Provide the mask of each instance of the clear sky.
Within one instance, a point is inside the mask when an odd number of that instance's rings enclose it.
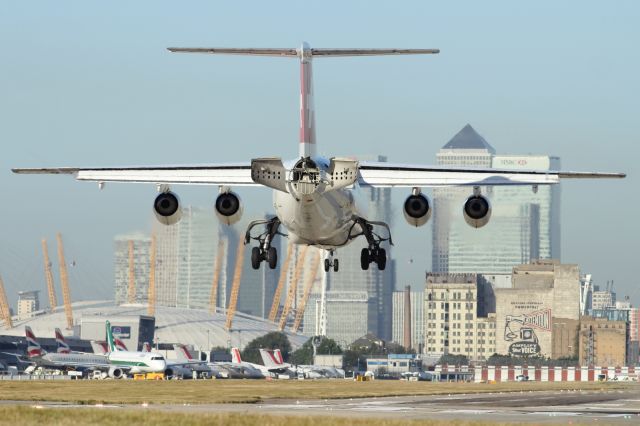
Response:
[[[64,233],[67,259],[77,261],[71,273],[73,298],[113,298],[113,235],[151,227],[154,186],[111,184],[100,192],[95,184],[74,182],[70,177],[16,176],[8,169],[19,166],[98,166],[239,161],[256,156],[297,156],[298,68],[294,60],[169,54],[166,46],[295,47],[305,40],[315,47],[376,47],[441,48],[441,55],[420,57],[325,59],[313,63],[319,149],[325,156],[388,154],[390,161],[434,164],[436,151],[468,122],[502,154],[558,154],[566,170],[624,171],[630,175],[625,181],[574,181],[562,185],[562,261],[579,264],[584,272],[591,272],[599,285],[613,278],[619,295],[640,303],[637,267],[639,226],[640,88],[640,3],[636,1],[440,2],[299,2],[184,2],[4,1],[0,3],[0,189],[0,270],[13,305],[17,290],[45,289],[39,239],[47,237],[53,254],[56,231]],[[421,283],[430,265],[431,225],[413,230],[398,216],[394,226],[400,285]],[[240,190],[246,202],[245,214],[258,216],[271,208],[271,193],[263,189]],[[213,205],[216,187],[177,188],[185,204]],[[396,189],[394,199],[400,216],[404,192]]]

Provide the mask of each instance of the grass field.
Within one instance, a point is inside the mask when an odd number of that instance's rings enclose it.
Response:
[[[0,407],[0,425],[54,425],[58,426],[101,425],[113,426],[132,425],[184,426],[197,425],[231,425],[248,426],[252,425],[269,426],[290,426],[294,425],[311,426],[400,426],[405,425],[414,426],[443,426],[452,424],[466,426],[499,426],[508,424],[489,422],[475,422],[457,421],[453,422],[429,420],[412,421],[404,420],[347,418],[312,416],[303,417],[299,416],[275,416],[267,415],[218,413],[212,414],[204,414],[166,413],[149,410],[105,409],[88,408],[84,409],[41,409],[30,407]]]
[[[138,404],[146,402],[152,404],[182,404],[253,403],[273,399],[330,399],[391,396],[424,395],[525,391],[560,390],[604,390],[627,389],[638,385],[626,383],[590,383],[573,382],[545,383],[506,383],[492,384],[389,381],[357,382],[343,380],[295,381],[233,380],[183,381],[133,381],[115,380],[93,381],[0,381],[0,400],[31,401],[57,401],[84,404],[106,403],[117,404]]]

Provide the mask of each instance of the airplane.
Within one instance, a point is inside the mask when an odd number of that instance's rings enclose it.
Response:
[[[273,352],[261,348],[259,350],[264,366],[269,372],[280,375],[288,375],[289,377],[293,377],[297,376],[297,369],[290,364],[279,360],[275,357]]]
[[[119,350],[116,346],[114,337],[111,328],[110,321],[106,321],[106,326],[107,342],[109,351],[106,356],[110,364],[115,367],[120,369],[119,373],[130,375],[137,373],[165,373],[167,365],[166,361],[160,353],[154,352],[130,351]]]
[[[55,336],[57,347],[57,353],[63,353],[67,354],[71,353],[71,350],[69,345],[67,344],[61,331],[59,328],[55,328]]]
[[[255,364],[234,361],[230,362],[205,362],[212,373],[219,377],[230,378],[255,379],[267,377],[260,369],[256,368]],[[175,344],[174,347],[178,360],[188,362],[198,362],[185,345]]]
[[[344,378],[345,374],[344,370],[333,367],[314,365],[307,365],[301,364],[295,366],[297,372],[303,374],[307,378]],[[272,358],[278,365],[285,365],[283,357],[280,349],[275,349],[272,354],[274,354]]]
[[[251,222],[245,233],[244,243],[258,242],[251,250],[251,266],[258,270],[264,261],[272,270],[277,267],[278,253],[272,242],[276,235],[287,236],[293,244],[315,246],[324,250],[324,271],[339,271],[339,262],[334,253],[362,235],[366,240],[366,246],[362,248],[360,258],[361,270],[367,270],[374,262],[380,271],[386,269],[387,257],[383,242],[393,246],[389,224],[367,219],[356,205],[354,193],[358,188],[385,187],[406,188],[409,193],[403,205],[403,214],[410,226],[420,227],[427,223],[432,213],[432,203],[422,190],[428,187],[466,186],[470,188],[470,193],[460,210],[469,225],[475,228],[485,227],[491,216],[491,202],[481,191],[481,187],[499,185],[526,185],[537,191],[538,186],[557,184],[563,179],[604,178],[625,178],[625,173],[613,173],[531,170],[505,170],[489,168],[434,166],[417,164],[399,164],[363,161],[344,157],[323,157],[317,153],[316,124],[313,104],[312,65],[313,59],[389,55],[438,54],[439,49],[334,49],[312,48],[305,42],[298,48],[168,48],[169,52],[186,53],[266,56],[298,59],[300,66],[300,104],[299,149],[297,157],[287,161],[277,158],[254,158],[249,161],[228,164],[178,165],[80,168],[76,167],[14,168],[12,172],[20,174],[70,174],[80,181],[94,181],[101,189],[106,182],[134,182],[155,184],[159,192],[153,203],[154,216],[164,225],[173,225],[181,219],[182,208],[178,195],[171,190],[172,185],[189,184],[218,186],[219,190],[215,203],[215,212],[223,223],[230,225],[239,221],[243,211],[243,203],[232,187],[258,186],[272,189],[275,216]],[[287,235],[280,231],[281,226],[287,229]],[[254,234],[256,226],[262,231]]]
[[[111,365],[107,356],[101,355],[80,353],[64,352],[49,353],[44,350],[38,342],[36,337],[32,330],[29,326],[25,326],[25,335],[27,342],[27,358],[34,363],[36,367],[43,369],[59,370],[60,371],[77,370],[82,371],[87,370],[91,371],[96,370],[102,371],[106,375],[113,378],[119,378],[121,375],[119,369]]]

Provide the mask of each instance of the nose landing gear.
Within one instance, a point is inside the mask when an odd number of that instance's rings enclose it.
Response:
[[[333,272],[338,272],[339,270],[339,261],[338,259],[333,257],[334,256],[334,252],[335,251],[331,250],[328,257],[324,259],[324,268],[325,272],[327,272],[333,267]]]

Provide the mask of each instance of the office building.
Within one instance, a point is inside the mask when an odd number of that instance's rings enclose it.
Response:
[[[425,326],[425,354],[430,357],[436,357],[447,354],[467,356],[469,360],[484,360],[496,352],[496,320],[494,315],[478,316],[478,280],[476,274],[454,274],[428,273],[426,278],[424,316]]]
[[[17,305],[18,313],[18,318],[23,319],[31,317],[35,312],[40,310],[39,295],[39,290],[33,290],[29,291],[18,291],[18,301]]]
[[[369,295],[365,292],[329,291],[326,295],[326,312],[327,316],[326,331],[327,337],[335,340],[342,348],[346,348],[355,340],[367,334],[367,320],[369,308]],[[317,326],[320,320],[321,302],[319,295],[312,295],[307,304],[304,314],[304,335],[312,336],[317,334]]]
[[[129,250],[133,248],[133,274],[134,286],[133,303],[146,303],[149,283],[150,259],[150,236],[140,233],[131,233],[133,234],[119,235],[114,238],[114,262],[115,294],[115,303],[119,305],[129,302],[130,264],[130,255]]]
[[[410,321],[411,343],[410,347],[418,353],[422,352],[425,345],[425,326],[424,317],[425,295],[424,291],[410,291],[410,304],[411,308]],[[394,291],[392,298],[393,313],[392,328],[392,341],[401,345],[407,347],[405,339],[405,307],[406,291]]]
[[[434,188],[434,221],[432,267],[434,273],[509,273],[514,265],[527,263],[534,259],[560,258],[560,188],[556,185],[534,187],[526,186],[481,187],[481,192],[489,198],[492,206],[491,219],[487,225],[478,229],[470,228],[463,219],[462,209],[465,199],[472,194],[471,188]],[[437,153],[437,164],[443,166],[464,166],[518,170],[534,169],[547,170],[560,168],[560,158],[544,155],[497,155],[493,147],[468,124]]]

